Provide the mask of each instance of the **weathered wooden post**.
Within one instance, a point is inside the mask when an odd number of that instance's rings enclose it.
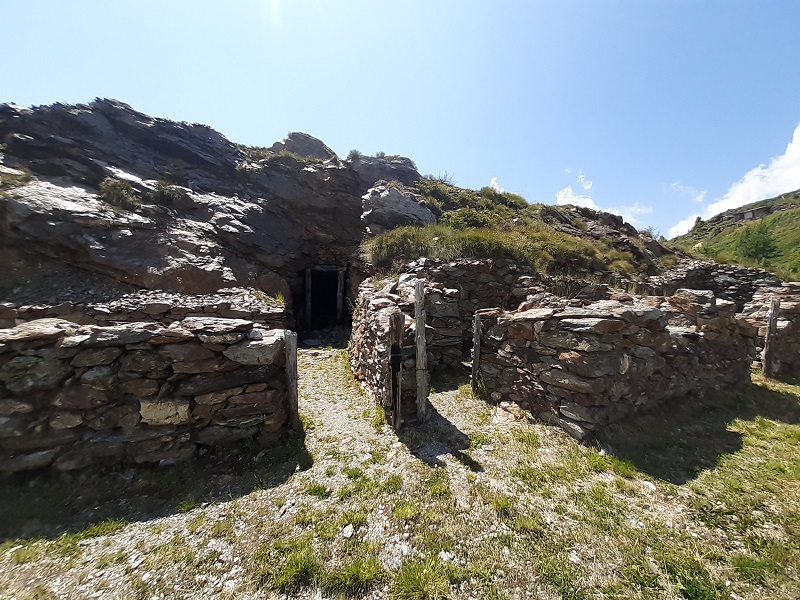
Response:
[[[425,334],[426,324],[426,315],[424,305],[425,296],[423,279],[418,279],[415,288],[415,317],[416,325],[415,329],[416,357],[417,419],[421,423],[428,419],[428,386],[427,355]]]
[[[306,327],[310,330],[312,322],[312,297],[311,293],[312,281],[312,273],[311,268],[305,268],[305,317]]]
[[[767,317],[767,323],[763,349],[762,354],[762,371],[765,377],[774,377],[775,337],[777,326],[777,322],[780,305],[780,299],[773,296],[771,299],[770,308]]]
[[[301,431],[302,425],[299,414],[298,389],[297,345],[298,337],[296,332],[286,331],[284,339],[285,349],[285,361],[288,384],[288,397],[290,426],[295,431]]]
[[[391,426],[397,432],[402,424],[402,353],[403,335],[405,324],[405,314],[398,310],[390,315],[389,328],[389,387],[391,410]]]
[[[472,360],[471,386],[473,393],[477,395],[479,391],[480,365],[480,353],[481,331],[481,320],[480,316],[477,312],[474,314],[473,325],[473,337]]]
[[[344,307],[345,285],[345,268],[339,268],[337,275],[337,319],[336,321],[337,325],[343,323]]]

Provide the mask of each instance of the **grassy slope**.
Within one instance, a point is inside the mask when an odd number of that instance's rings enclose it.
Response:
[[[736,209],[736,212],[771,205],[782,208],[761,219],[774,239],[778,252],[776,256],[762,262],[750,259],[742,255],[738,247],[739,240],[746,227],[752,227],[754,222],[718,223],[703,223],[685,235],[672,240],[674,244],[686,251],[705,258],[710,257],[721,262],[729,262],[765,268],[785,279],[800,280],[800,192],[793,192],[774,199],[759,202]],[[697,243],[702,243],[702,248],[694,249]]]
[[[396,264],[423,257],[451,260],[459,257],[482,258],[509,258],[543,271],[564,271],[569,272],[607,270],[623,273],[636,272],[635,260],[629,251],[612,247],[607,241],[564,233],[557,225],[565,219],[570,220],[573,233],[585,230],[585,220],[595,218],[592,210],[569,207],[556,207],[529,204],[520,196],[487,188],[468,190],[439,180],[425,178],[417,184],[416,190],[431,209],[439,215],[439,225],[424,227],[401,227],[366,241],[362,248],[364,258],[379,269],[390,269]]]

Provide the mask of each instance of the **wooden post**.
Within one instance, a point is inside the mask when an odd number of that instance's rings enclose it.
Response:
[[[425,298],[424,289],[424,280],[418,278],[415,289],[415,316],[416,326],[415,331],[416,353],[416,385],[417,419],[421,423],[427,420],[428,412],[428,386],[427,355],[425,334],[426,324],[426,315],[424,305]]]
[[[774,346],[778,315],[780,307],[780,299],[773,296],[771,299],[770,308],[767,317],[767,321],[766,332],[764,342],[764,348],[762,354],[762,371],[765,377],[774,377],[774,368],[775,350]]]
[[[298,337],[296,332],[286,331],[284,338],[285,348],[285,361],[288,384],[288,395],[290,426],[293,430],[298,432],[302,430],[302,423],[299,416],[298,393],[297,343]]]
[[[481,331],[481,320],[480,316],[477,312],[474,314],[473,325],[473,337],[472,360],[471,386],[473,393],[477,394],[479,386],[478,384],[480,375],[480,353]]]
[[[311,268],[305,268],[305,316],[306,326],[309,330],[311,328],[312,304],[311,288],[312,284],[312,275]]]
[[[343,323],[344,296],[345,294],[345,271],[343,267],[338,270],[337,295],[337,324]]]
[[[391,405],[391,425],[394,430],[398,432],[402,424],[402,354],[403,334],[405,323],[405,315],[399,310],[390,315],[389,330],[389,360]]]

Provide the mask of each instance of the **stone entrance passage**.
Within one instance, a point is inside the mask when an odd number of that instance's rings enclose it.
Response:
[[[345,318],[344,310],[346,267],[333,265],[319,265],[305,268],[304,277],[304,315],[303,324],[306,329],[318,329],[335,326],[344,322]]]

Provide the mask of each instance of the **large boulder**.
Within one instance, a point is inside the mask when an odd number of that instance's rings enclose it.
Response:
[[[290,152],[304,158],[315,158],[325,160],[337,158],[335,152],[327,146],[320,140],[308,134],[300,132],[290,132],[288,136],[284,140],[274,143],[270,150],[274,152]]]
[[[400,156],[391,156],[373,157],[358,155],[349,163],[357,176],[362,195],[380,180],[389,181],[396,181],[405,186],[410,186],[419,181],[421,177],[412,159]]]
[[[362,198],[363,202],[363,211],[361,219],[371,234],[379,234],[397,227],[410,225],[421,226],[435,223],[436,219],[434,215],[424,204],[420,204],[414,196],[409,192],[394,186],[380,185],[370,189]]]

